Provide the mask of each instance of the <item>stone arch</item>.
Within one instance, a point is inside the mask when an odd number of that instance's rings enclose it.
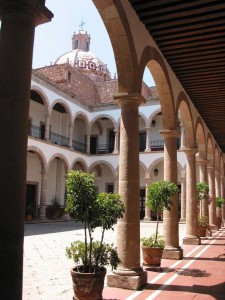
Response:
[[[220,167],[220,163],[219,158],[220,158],[219,154],[219,150],[217,145],[215,145],[214,153],[215,161],[215,167],[219,172]]]
[[[94,3],[99,12],[107,30],[113,47],[118,74],[118,91],[121,93],[125,92],[127,93],[132,92],[132,93],[141,91],[141,86],[140,82],[137,77],[138,76],[137,72],[138,62],[136,52],[132,35],[126,12],[120,1],[108,0],[110,1],[93,0]]]
[[[65,170],[66,173],[69,169],[69,164],[67,159],[63,154],[59,153],[54,153],[56,154],[52,155],[48,162],[47,166],[49,170],[49,168],[52,162],[55,158],[58,158],[62,160],[64,164]]]
[[[201,159],[205,160],[207,155],[206,147],[206,143],[204,127],[202,120],[199,116],[196,121],[195,128],[195,135],[197,142],[199,154],[199,159]]]
[[[80,111],[76,112],[73,118],[74,123],[77,118],[81,118],[84,122],[87,129],[89,129],[89,121],[87,115],[83,112]]]
[[[112,172],[114,178],[116,175],[116,171],[114,167],[108,162],[103,160],[99,160],[91,164],[88,168],[88,172],[91,172],[92,169],[99,165],[103,164],[109,167],[109,168]]]
[[[224,154],[220,153],[220,171],[221,175],[224,175],[224,164],[223,155]]]
[[[116,123],[115,119],[111,116],[107,114],[102,114],[95,116],[90,122],[90,132],[92,128],[92,127],[97,120],[98,122],[98,119],[105,118],[106,118],[112,121],[114,128],[116,127]]]
[[[70,124],[71,123],[72,125],[73,115],[71,109],[69,106],[64,100],[60,99],[58,99],[54,100],[51,104],[51,108],[50,106],[51,111],[51,113],[53,109],[56,104],[59,104],[63,106],[63,107],[66,111],[69,117],[68,119]]]
[[[174,98],[171,84],[168,72],[163,58],[157,50],[153,47],[147,46],[143,51],[140,61],[138,72],[139,73],[138,80],[141,81],[137,84],[141,84],[144,72],[145,67],[147,66],[152,75],[156,85],[160,101],[163,120],[163,128],[169,130],[176,129],[175,110]]]
[[[151,123],[155,116],[159,113],[161,113],[161,106],[159,106],[159,107],[155,109],[155,110],[151,112],[148,118],[147,122],[147,126],[150,127],[151,127]]]
[[[177,103],[177,111],[176,115],[178,120],[178,113],[180,113],[181,120],[183,131],[182,141],[183,140],[182,146],[186,148],[194,148],[196,145],[194,130],[193,119],[191,110],[189,102],[187,97],[185,93],[181,92],[178,96]]]
[[[85,160],[81,158],[77,158],[72,162],[71,167],[72,165],[72,169],[74,169],[74,166],[77,164],[79,164],[84,172],[87,172],[88,167],[87,169],[87,164]]]
[[[33,84],[34,85],[31,85],[30,91],[32,91],[32,90],[39,94],[43,101],[44,105],[46,108],[46,113],[49,114],[50,114],[50,104],[48,100],[48,98],[46,94],[43,90],[43,89],[38,86]]]
[[[210,133],[208,133],[207,140],[207,159],[208,161],[210,166],[213,167],[214,167],[215,162],[214,157],[214,152],[212,138]]]
[[[145,127],[147,127],[147,119],[145,115],[141,112],[139,110],[139,116],[143,119],[145,123]]]
[[[143,169],[144,173],[146,174],[148,170],[147,169],[146,165],[141,161],[139,163],[139,167]]]
[[[39,159],[41,164],[41,168],[44,173],[48,172],[47,171],[47,162],[44,154],[38,147],[34,146],[28,146],[27,148],[27,152],[33,152],[37,155]]]

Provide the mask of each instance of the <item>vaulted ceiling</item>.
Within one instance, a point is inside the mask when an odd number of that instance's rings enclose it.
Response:
[[[176,1],[168,0],[155,0],[151,1],[139,0],[129,0],[139,18],[143,23],[153,38],[187,93],[207,125],[223,152],[225,152],[225,1],[201,0]]]

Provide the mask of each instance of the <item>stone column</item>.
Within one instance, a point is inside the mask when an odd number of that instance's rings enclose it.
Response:
[[[150,127],[146,127],[146,147],[145,152],[151,152],[151,129]]]
[[[195,156],[197,152],[197,149],[187,148],[186,148],[181,149],[185,152],[186,156],[186,235],[183,240],[184,245],[185,244],[189,244],[196,245],[200,244],[200,239],[198,235],[198,227],[197,220],[198,216],[197,207],[197,202],[196,179],[196,158]]]
[[[209,223],[212,228],[215,228],[216,226],[216,209],[215,184],[215,168],[210,166],[206,169],[208,170],[208,175],[209,189],[209,193],[211,201],[210,205],[209,206]]]
[[[33,46],[35,26],[50,20],[52,16],[51,12],[44,6],[44,1],[35,0],[31,1],[25,0],[16,1],[10,0],[0,1],[1,34],[0,39],[0,108],[1,106],[0,129],[1,140],[0,143],[0,168],[1,172],[0,179],[0,226],[1,230],[0,235],[0,256],[1,274],[4,274],[1,279],[0,295],[1,299],[22,299],[23,256],[24,217],[25,205],[26,181],[27,147],[28,124],[29,112],[32,59]]]
[[[40,215],[39,215],[41,219],[45,219],[46,217],[46,209],[47,193],[47,173],[43,170],[41,174],[42,174],[41,191],[40,208]]]
[[[197,161],[199,168],[199,178],[200,182],[204,182],[208,183],[207,165],[208,161],[207,160],[199,159]],[[208,200],[202,199],[200,205],[200,216],[205,216],[209,217],[209,209]]]
[[[138,107],[144,100],[140,94],[122,94],[115,96],[121,109],[120,145],[119,176],[119,193],[126,206],[126,210],[124,214],[123,218],[119,219],[117,225],[117,232],[116,243],[119,256],[121,263],[118,269],[114,271],[114,274],[106,276],[108,280],[107,285],[112,286],[133,289],[137,289],[147,281],[147,276],[140,265],[140,210],[139,205],[140,189],[139,166],[139,130]]]
[[[118,154],[119,152],[119,147],[118,149],[119,141],[119,131],[118,130],[114,130],[115,134],[114,147],[114,151],[113,152],[114,154]]]
[[[185,224],[186,220],[186,177],[181,177],[181,215],[180,222],[184,222]]]
[[[68,144],[69,148],[73,148],[73,123],[70,123],[69,125],[69,129],[68,140],[69,138]]]
[[[151,209],[149,207],[148,208],[146,204],[147,200],[147,197],[148,187],[150,183],[150,174],[147,174],[149,175],[145,177],[146,183],[146,187],[145,202],[145,214],[144,221],[151,221]]]
[[[50,135],[50,116],[51,115],[47,114],[45,116],[45,140],[48,141],[49,141]]]
[[[88,131],[87,134],[87,148],[86,153],[89,154],[90,154],[90,131]]]
[[[172,198],[173,204],[170,211],[164,209],[163,216],[163,223],[165,242],[166,245],[163,252],[163,258],[174,259],[181,259],[183,256],[183,250],[180,248],[179,243],[178,217],[178,194]],[[180,133],[176,130],[164,130],[159,132],[164,138],[164,179],[177,184],[177,138]]]

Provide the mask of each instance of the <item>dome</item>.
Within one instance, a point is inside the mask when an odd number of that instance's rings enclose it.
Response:
[[[101,72],[106,73],[108,72],[107,67],[95,54],[89,51],[84,51],[79,49],[75,49],[62,55],[56,60],[55,64],[64,64],[68,63],[73,67],[79,68],[83,70],[83,71],[96,72]]]

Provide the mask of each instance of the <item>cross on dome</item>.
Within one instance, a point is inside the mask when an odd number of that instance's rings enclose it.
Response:
[[[79,26],[83,32],[83,28],[85,24],[85,22],[83,20],[83,18]]]

